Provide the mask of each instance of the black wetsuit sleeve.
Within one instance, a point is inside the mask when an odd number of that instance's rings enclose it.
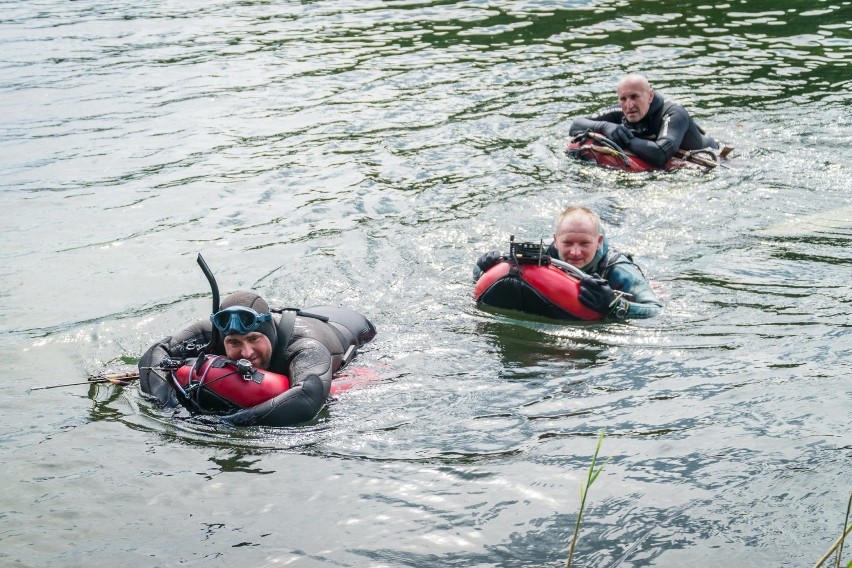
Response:
[[[328,396],[324,384],[317,375],[308,375],[298,386],[294,387],[275,397],[257,405],[223,417],[223,419],[235,425],[244,426],[256,425],[283,426],[295,425],[310,420],[316,416],[325,404]]]
[[[598,133],[604,134],[607,123],[622,124],[623,113],[619,108],[608,109],[592,115],[575,119],[569,128],[569,134],[572,136],[591,130]]]
[[[325,405],[330,393],[333,369],[333,360],[331,352],[321,341],[311,337],[300,337],[290,343],[287,349],[287,358],[290,362],[288,375],[291,386],[287,391],[259,405],[228,415],[225,419],[236,425],[273,425],[280,426],[293,425],[310,420],[316,416]]]
[[[478,281],[484,273],[482,269],[477,265],[479,264],[474,263],[474,265],[472,269],[472,274],[474,283],[478,282]]]
[[[141,357],[138,365],[140,373],[139,386],[142,393],[157,400],[161,405],[170,407],[180,405],[172,387],[168,381],[168,372],[149,367],[159,367],[166,358],[180,358],[195,357],[198,353],[198,349],[194,346],[204,346],[211,339],[211,322],[199,321],[173,336],[167,337],[152,345]]]
[[[291,383],[291,388],[298,386],[310,376],[317,376],[323,383],[326,396],[330,393],[333,369],[331,352],[322,342],[317,339],[309,337],[302,337],[291,343],[288,349],[288,358],[290,362],[290,370],[289,375]]]
[[[681,105],[675,104],[669,107],[663,115],[660,130],[655,140],[647,140],[636,137],[630,140],[629,147],[625,149],[658,168],[662,168],[668,160],[672,158],[681,145],[691,123],[691,119],[685,109]]]

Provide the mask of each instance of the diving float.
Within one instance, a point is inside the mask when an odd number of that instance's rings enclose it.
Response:
[[[587,131],[574,136],[568,144],[565,153],[569,156],[578,160],[593,163],[606,168],[616,169],[628,172],[641,172],[674,170],[686,167],[700,167],[708,170],[720,166],[720,159],[725,157],[734,149],[726,146],[718,153],[712,149],[705,149],[689,151],[680,150],[660,168],[656,167],[643,159],[623,149],[617,144],[603,135],[592,131]]]
[[[484,272],[477,282],[474,291],[476,305],[517,311],[553,319],[570,320],[600,320],[604,316],[580,303],[580,280],[585,274],[574,266],[548,256],[543,244],[515,242],[513,235],[510,239],[510,252],[491,268]]]
[[[175,362],[171,368],[165,367],[174,388],[180,392],[186,402],[198,413],[230,416],[235,412],[264,415],[274,409],[278,397],[290,389],[290,379],[285,375],[254,368],[248,360],[242,359],[235,361],[220,355],[207,355],[198,358]],[[366,369],[347,369],[336,372],[331,383],[330,397],[334,397],[351,388],[374,380],[378,375]]]

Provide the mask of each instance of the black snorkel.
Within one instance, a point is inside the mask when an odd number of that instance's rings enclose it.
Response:
[[[218,312],[220,307],[220,301],[218,285],[211,271],[199,252],[197,259],[197,262],[201,268],[210,285],[212,293],[212,313],[214,314]]]
[[[211,314],[216,314],[220,308],[220,298],[218,286],[214,276],[200,253],[197,255],[197,261],[208,281],[210,285],[212,294],[212,310]],[[196,362],[196,366],[200,369],[206,359],[205,354],[211,352],[218,341],[218,336],[219,332],[215,325],[212,326],[211,338],[208,344],[201,348],[199,355]]]

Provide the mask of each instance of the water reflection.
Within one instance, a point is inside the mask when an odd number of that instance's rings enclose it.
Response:
[[[233,450],[227,453],[211,456],[210,460],[216,467],[219,473],[238,472],[244,473],[265,475],[277,473],[271,470],[266,470],[257,464],[262,464],[262,460],[255,454],[241,450]],[[205,477],[209,480],[214,478],[216,474],[207,474]]]
[[[606,348],[606,342],[596,339],[595,327],[580,322],[558,323],[503,311],[501,317],[492,321],[483,321],[476,324],[475,334],[490,340],[500,356],[506,371],[511,377],[515,372],[538,373],[533,369],[546,362],[580,368],[596,364],[598,358]],[[488,310],[488,313],[498,313],[498,310]]]

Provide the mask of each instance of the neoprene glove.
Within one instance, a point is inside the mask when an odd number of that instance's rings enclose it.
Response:
[[[495,250],[484,254],[478,259],[476,263],[479,269],[484,273],[499,262],[501,258],[501,252]]]
[[[607,122],[603,122],[602,130],[602,134],[623,148],[629,146],[630,141],[634,136],[633,132],[622,124],[618,124]]]
[[[582,304],[593,310],[606,316],[615,306],[614,302],[616,298],[615,293],[605,280],[599,277],[586,276],[582,278],[580,285],[580,294],[579,299]]]

